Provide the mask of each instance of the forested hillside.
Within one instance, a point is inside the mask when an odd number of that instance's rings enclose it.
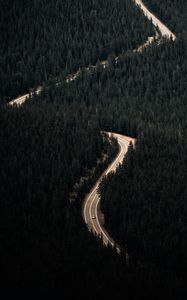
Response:
[[[114,63],[114,58],[110,57],[110,64],[108,68],[104,69],[101,65],[92,73],[86,72],[74,82],[58,88],[57,91],[60,95],[61,99],[67,99],[70,103],[75,101],[78,102],[84,99],[86,105],[90,107],[90,111],[94,113],[98,119],[101,127],[105,130],[117,131],[126,133],[127,135],[136,136],[148,127],[155,127],[168,129],[172,129],[182,134],[185,128],[186,104],[186,66],[187,58],[186,45],[182,39],[175,42],[164,42],[161,46],[154,45],[142,53],[134,54],[133,53],[123,54],[119,59],[117,64]],[[50,93],[54,93],[54,88],[52,88]]]
[[[81,67],[96,63],[99,60],[106,59],[109,54],[113,53],[118,54],[125,50],[134,48],[146,41],[147,37],[154,34],[153,27],[150,22],[146,19],[138,8],[129,0],[106,0],[102,1],[96,0],[65,1],[53,0],[41,0],[27,1],[23,0],[17,1],[8,0],[1,3],[0,12],[0,41],[1,45],[0,52],[0,97],[10,99],[17,95],[22,94],[32,88],[50,80],[62,78],[64,74],[70,73]]]
[[[187,247],[186,237],[187,233],[186,219],[187,211],[186,201],[187,193],[186,185],[187,179],[186,172],[187,166],[186,162],[187,158],[186,154],[187,152],[186,141],[176,135],[171,131],[166,133],[157,129],[156,131],[150,130],[144,133],[144,137],[139,139],[134,150],[132,146],[123,164],[117,171],[115,175],[109,175],[100,187],[101,199],[101,208],[104,213],[108,231],[109,231],[122,248],[126,249],[130,255],[132,261],[140,261],[143,267],[150,270],[150,277],[159,274],[159,278],[164,287],[168,286],[168,291],[172,289],[174,297],[183,299],[186,287],[187,263],[186,247]],[[180,285],[180,292],[178,288]]]
[[[0,266],[2,279],[0,287],[23,288],[31,288],[38,287],[42,292],[47,288],[59,288],[68,293],[69,285],[79,290],[87,282],[89,288],[84,290],[86,295],[90,288],[90,277],[95,276],[103,263],[104,273],[114,259],[117,265],[119,260],[111,251],[105,249],[91,237],[81,222],[80,206],[78,202],[71,204],[69,200],[75,182],[79,182],[81,176],[86,177],[89,170],[96,166],[96,159],[100,157],[100,162],[89,180],[94,180],[102,168],[101,161],[102,155],[107,159],[103,168],[116,153],[115,143],[109,145],[106,138],[102,137],[98,130],[98,125],[96,120],[91,119],[88,113],[81,105],[77,109],[77,106],[60,105],[56,103],[46,102],[39,105],[32,103],[17,110],[12,108],[0,110],[0,139],[2,147],[0,147],[0,178],[1,182],[0,191],[0,215],[1,240],[0,247],[1,252]],[[96,278],[96,294],[103,292],[106,284],[100,288]],[[82,188],[82,194],[84,192],[89,182],[85,182]],[[108,255],[110,259],[104,259]],[[116,268],[116,276],[119,272]],[[87,248],[88,254],[84,253]]]
[[[153,53],[149,50],[141,56],[146,56],[140,72],[141,76],[136,77],[138,65],[133,68],[134,73],[131,79],[134,83],[135,89],[130,91],[130,95],[137,95],[137,101],[133,104],[132,97],[130,106],[134,108],[135,119],[130,110],[127,110],[136,122],[138,140],[134,148],[131,146],[128,154],[122,165],[115,174],[109,175],[100,186],[101,200],[101,207],[105,215],[106,226],[110,233],[119,244],[129,252],[131,261],[139,261],[143,269],[149,270],[151,276],[158,276],[164,287],[171,291],[174,298],[182,299],[186,297],[187,264],[186,247],[187,225],[186,221],[187,213],[187,207],[186,203],[187,195],[186,183],[187,157],[187,130],[186,123],[187,111],[186,107],[187,91],[187,75],[185,17],[184,3],[180,6],[178,1],[145,1],[152,4],[152,11],[156,11],[169,25],[172,21],[176,26],[176,32],[182,29],[176,42],[172,45],[158,47]],[[127,60],[125,59],[121,68],[125,68]],[[154,56],[149,58],[149,52]],[[175,26],[171,26],[174,31]],[[164,296],[161,292],[160,297]],[[134,56],[131,61],[135,60]]]
[[[62,289],[61,295],[68,293],[70,298],[75,290],[77,297],[86,295],[88,299],[108,298],[119,299],[125,296],[131,299],[185,299],[186,265],[186,239],[187,191],[186,187],[187,153],[186,101],[187,95],[187,45],[179,25],[179,36],[175,42],[162,39],[141,53],[130,51],[146,40],[148,36],[154,34],[153,28],[133,2],[129,0],[79,1],[36,0],[32,1],[7,1],[2,3],[1,12],[1,98],[12,97],[44,82],[47,86],[40,95],[36,95],[19,108],[2,105],[0,109],[0,219],[1,237],[0,250],[1,254],[0,268],[3,279],[0,283],[0,287],[37,288],[46,292],[48,287]],[[92,186],[103,169],[116,154],[118,149],[115,140],[110,144],[101,130],[118,132],[137,138],[136,148],[130,147],[127,158],[117,172],[104,179],[100,188],[101,198],[101,207],[105,215],[105,226],[121,247],[127,249],[130,256],[128,267],[124,258],[104,246],[89,233],[81,218],[81,205],[85,194]],[[66,74],[94,62],[108,57],[109,65],[106,69],[98,62],[96,68],[89,71],[84,70],[75,81],[67,83],[63,81],[58,86],[54,83]],[[182,25],[184,13],[174,0],[169,2],[176,11],[172,20],[173,24],[177,24],[179,15],[183,13],[180,20]],[[116,53],[119,57],[117,64],[115,60]],[[163,15],[166,6],[162,4]]]

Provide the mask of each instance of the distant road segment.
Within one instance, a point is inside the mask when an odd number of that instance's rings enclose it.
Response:
[[[154,26],[159,28],[161,35],[166,37],[169,38],[171,37],[174,41],[176,38],[175,34],[170,31],[168,27],[167,27],[152,13],[149,10],[143,3],[141,0],[134,0],[136,4],[137,5],[139,6],[147,18],[152,21],[152,22]]]
[[[139,6],[147,18],[152,21],[152,22],[154,26],[159,28],[161,35],[167,37],[165,38],[169,38],[171,37],[174,41],[176,38],[176,37],[169,29],[169,28],[164,25],[155,15],[151,13],[141,0],[134,0],[135,4]],[[26,94],[10,101],[10,102],[7,104],[12,106],[14,105],[19,106],[23,104],[33,93],[29,93],[31,94]],[[142,51],[150,45],[154,40],[154,38],[152,37],[148,37],[148,40],[144,44],[133,50],[133,52],[138,52]],[[80,70],[79,70],[74,74],[69,74],[67,77],[66,81],[67,83],[76,79],[80,74]],[[104,68],[108,65],[108,61],[101,61],[101,65],[102,64]],[[41,90],[42,92],[42,87],[40,87],[35,90],[36,94],[40,94]],[[97,66],[93,66],[94,69]],[[116,60],[118,59],[116,56]]]

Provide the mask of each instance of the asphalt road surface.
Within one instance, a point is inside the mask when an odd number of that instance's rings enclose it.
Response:
[[[101,237],[103,241],[103,244],[107,245],[109,244],[113,247],[115,246],[118,252],[120,252],[120,251],[119,247],[115,244],[114,240],[112,239],[104,228],[102,223],[103,223],[102,213],[101,212],[99,208],[100,199],[98,193],[98,188],[103,176],[105,176],[111,172],[111,171],[115,171],[116,169],[123,160],[128,149],[130,143],[131,141],[134,145],[135,139],[120,134],[114,133],[108,133],[110,137],[112,135],[117,139],[119,146],[120,149],[118,155],[106,170],[101,176],[96,183],[93,188],[87,196],[86,196],[83,207],[83,214],[84,220],[87,225],[89,230],[93,232],[95,234]]]

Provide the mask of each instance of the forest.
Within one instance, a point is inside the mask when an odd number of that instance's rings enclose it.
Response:
[[[92,169],[95,164],[96,158],[100,158],[100,162],[92,175],[93,179],[102,170],[103,164],[101,160],[102,154],[108,157],[107,165],[116,153],[115,140],[112,145],[107,142],[107,138],[98,133],[98,122],[90,119],[87,113],[82,114],[82,107],[72,106],[61,106],[57,103],[43,103],[39,105],[31,102],[29,106],[25,105],[18,110],[13,108],[0,110],[0,138],[2,147],[0,148],[1,180],[1,186],[0,190],[1,200],[0,210],[1,214],[1,277],[1,287],[24,288],[38,288],[43,291],[47,288],[61,288],[64,292],[69,290],[68,285],[81,290],[82,284],[91,280],[89,276],[95,276],[97,270],[92,265],[94,260],[97,266],[103,268],[104,272],[113,264],[113,259],[105,261],[105,256],[110,255],[118,265],[119,258],[109,250],[103,248],[99,242],[95,242],[93,237],[87,232],[82,223],[78,205],[69,203],[69,199],[74,183],[78,181],[81,176],[87,176],[87,170]],[[86,185],[91,186],[87,180],[82,188],[82,194],[86,189]],[[86,247],[89,255],[84,252]],[[77,280],[80,275],[81,280]]]
[[[78,1],[68,1],[34,0],[32,7],[29,1],[12,2],[8,1],[1,6],[1,15],[1,72],[0,141],[0,215],[1,255],[0,268],[3,279],[0,284],[1,288],[13,287],[19,289],[35,287],[45,295],[49,289],[71,297],[76,290],[77,296],[85,296],[90,299],[107,298],[121,299],[124,295],[131,299],[186,299],[187,259],[186,255],[187,215],[187,191],[186,187],[187,153],[186,101],[187,93],[187,49],[185,25],[185,4],[181,0],[181,6],[175,1],[167,0],[168,13],[164,15],[166,4],[159,1],[161,10],[156,10],[156,1],[150,0],[145,1],[159,17],[163,13],[166,22],[177,35],[175,42],[164,39],[153,44],[141,53],[131,51],[145,41],[148,36],[154,35],[154,28],[131,0]],[[105,216],[105,226],[122,248],[128,251],[131,262],[127,265],[124,258],[108,247],[103,247],[102,242],[88,231],[81,217],[81,208],[84,197],[101,173],[117,154],[118,148],[115,139],[110,144],[107,136],[100,131],[114,131],[137,138],[135,148],[131,144],[126,158],[115,174],[108,175],[100,185],[101,208]],[[2,103],[44,82],[45,87],[41,94],[33,97],[20,107],[9,107]],[[61,79],[81,66],[86,66],[97,62],[97,68],[87,71],[83,69],[77,79],[67,84],[63,79],[57,87],[56,80]],[[109,66],[104,69],[99,61],[108,57]],[[36,49],[32,51],[33,39],[36,43]],[[7,24],[9,16],[12,21]],[[116,64],[115,55],[119,57]]]
[[[181,35],[173,45],[163,45],[162,52],[158,55],[159,48],[153,50],[155,57],[149,57],[147,63],[150,64],[147,77],[147,91],[145,91],[141,108],[138,104],[142,90],[138,86],[146,87],[136,81],[136,67],[133,66],[133,80],[136,87],[135,94],[138,89],[138,101],[133,107],[139,109],[137,116],[141,111],[142,127],[138,127],[139,119],[136,126],[138,139],[134,148],[131,144],[126,158],[115,174],[108,175],[100,185],[101,207],[105,217],[105,226],[117,243],[129,253],[132,261],[137,261],[153,275],[158,274],[163,285],[172,285],[173,297],[186,298],[187,262],[186,250],[187,222],[187,209],[186,205],[187,193],[186,185],[187,179],[186,173],[187,167],[187,133],[186,120],[187,112],[186,105],[187,93],[186,88],[187,84],[186,55],[186,24],[181,21],[185,19],[184,3],[178,6],[178,1],[168,1],[164,2],[158,1],[144,1],[149,3],[151,8],[170,25],[170,21],[178,26],[171,28],[177,32],[182,28]],[[176,293],[180,285],[180,293],[177,297]],[[175,78],[177,69],[181,69]],[[171,11],[175,11],[174,15],[170,16]],[[160,60],[155,59],[157,54]],[[168,2],[172,2],[170,7]],[[180,18],[178,23],[179,14]]]
[[[133,49],[140,45],[150,36],[154,35],[154,29],[150,21],[147,20],[131,0],[105,0],[101,1],[95,0],[82,0],[78,1],[72,0],[67,1],[63,0],[41,0],[27,1],[23,0],[17,1],[8,0],[3,2],[0,8],[0,41],[1,45],[0,52],[0,96],[1,102],[29,91],[29,89],[55,79],[57,81],[80,67],[86,67],[90,64],[94,64],[99,60],[106,59],[110,53],[120,54],[122,50]]]

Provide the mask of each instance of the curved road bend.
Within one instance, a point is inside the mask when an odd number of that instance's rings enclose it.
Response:
[[[134,145],[135,139],[120,134],[114,133],[108,133],[110,137],[112,134],[117,140],[120,147],[120,149],[118,155],[98,180],[90,192],[86,197],[83,206],[83,214],[84,220],[87,225],[89,230],[93,232],[95,234],[101,237],[103,241],[103,244],[107,245],[109,244],[114,247],[115,243],[113,239],[112,239],[104,228],[102,224],[100,219],[101,213],[99,209],[99,205],[100,201],[98,192],[98,188],[101,181],[102,177],[108,174],[112,171],[115,171],[121,162],[122,163],[124,157],[127,152],[130,143],[131,141]],[[116,246],[117,251],[120,252],[120,250],[118,246]]]

